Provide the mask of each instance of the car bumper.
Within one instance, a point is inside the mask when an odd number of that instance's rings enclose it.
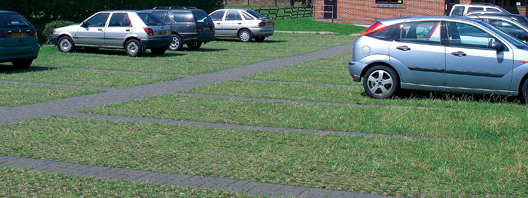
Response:
[[[8,62],[16,60],[32,59],[36,59],[38,57],[38,53],[40,49],[40,45],[38,43],[36,44],[26,45],[20,46],[0,47],[0,62]]]
[[[359,82],[361,81],[361,74],[366,65],[366,64],[359,62],[350,61],[349,64],[349,72],[351,76],[354,81]]]
[[[184,44],[191,43],[201,42],[205,42],[214,41],[215,39],[215,35],[214,31],[210,31],[212,32],[205,32],[193,34],[182,34],[182,39]]]
[[[275,28],[273,27],[265,27],[263,28],[254,28],[250,29],[252,32],[254,36],[270,36],[274,34]]]
[[[59,44],[58,43],[58,36],[60,35],[51,35],[51,42],[55,45]]]
[[[172,41],[172,36],[166,36],[162,37],[158,37],[141,40],[141,42],[144,48],[160,47],[164,47],[169,46]]]

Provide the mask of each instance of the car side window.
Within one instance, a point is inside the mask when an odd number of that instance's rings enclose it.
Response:
[[[467,12],[469,13],[470,12],[477,12],[484,11],[484,8],[480,7],[469,7]]]
[[[219,11],[212,13],[210,16],[211,19],[215,21],[221,21],[224,15],[225,11]]]
[[[108,25],[110,27],[131,27],[131,22],[129,18],[127,13],[114,13],[110,19],[110,21]]]
[[[170,22],[170,18],[167,13],[167,11],[153,11],[154,15],[155,14],[161,19],[165,22]]]
[[[104,27],[108,18],[110,14],[111,13],[100,13],[95,15],[86,21],[86,23],[88,27]]]
[[[413,22],[405,23],[401,30],[400,39],[401,42],[416,43],[423,43],[435,45],[440,45],[441,29],[441,21],[421,21],[419,22]]]
[[[238,12],[239,11],[228,11],[226,16],[225,19],[226,21],[233,20],[241,20],[241,18]]]
[[[449,46],[462,47],[473,48],[492,49],[491,44],[497,40],[492,36],[486,32],[474,26],[462,23],[454,22],[448,22],[447,25],[449,41]]]
[[[453,6],[452,16],[463,16],[463,15],[465,8],[464,6],[455,6],[454,8]]]
[[[245,20],[254,20],[254,18],[250,15],[247,13],[243,12],[243,17],[244,15]]]
[[[491,11],[498,12],[502,12],[498,9],[492,8],[487,8],[486,11]]]
[[[192,13],[188,12],[173,12],[173,17],[175,22],[178,23],[183,23],[194,22],[194,17]]]

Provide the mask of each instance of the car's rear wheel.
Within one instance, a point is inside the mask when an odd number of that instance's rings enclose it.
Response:
[[[64,52],[73,52],[75,47],[74,46],[73,40],[69,37],[68,36],[64,36],[60,38],[58,42],[58,47],[59,51]]]
[[[196,43],[188,44],[187,45],[189,49],[194,49],[192,50],[196,49],[199,49],[201,47],[202,43],[200,42]]]
[[[248,42],[252,40],[253,39],[253,35],[251,31],[247,29],[243,29],[242,31],[241,29],[238,35],[239,40],[243,42]]]
[[[521,101],[525,103],[526,104],[528,104],[528,79],[525,79],[522,84],[522,86],[519,94]]]
[[[392,97],[396,93],[399,88],[399,78],[395,71],[388,67],[384,66],[375,66],[366,71],[364,77],[363,86],[367,95],[373,98],[378,99],[383,99]]]
[[[140,41],[136,39],[132,39],[128,41],[127,41],[125,45],[125,50],[128,56],[134,57],[141,56],[143,52],[143,49]]]
[[[174,34],[173,36],[172,34],[172,39],[173,39],[169,46],[169,49],[173,51],[177,51],[181,50],[181,49],[183,45],[181,37],[178,35]]]
[[[259,36],[255,37],[255,40],[259,42],[260,42],[264,41],[266,37],[264,36]]]
[[[30,60],[23,60],[13,61],[12,63],[15,68],[20,69],[29,68],[27,67],[31,66],[33,60],[32,59]]]
[[[166,47],[159,47],[155,48],[151,48],[151,52],[156,55],[161,55],[165,53],[167,49]]]

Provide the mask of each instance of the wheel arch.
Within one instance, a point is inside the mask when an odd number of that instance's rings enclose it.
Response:
[[[373,62],[369,64],[362,70],[360,75],[361,77],[362,78],[369,69],[376,66],[384,66],[388,67],[394,71],[398,76],[400,83],[401,85],[401,75],[397,69],[393,66],[385,62]]]
[[[137,38],[139,37],[133,36],[129,36],[131,37],[127,37],[124,41],[123,44],[122,48],[123,46],[123,49],[126,49],[126,46],[127,42],[133,39],[135,39],[139,41],[141,44],[141,39]]]
[[[528,73],[524,74],[524,75],[519,82],[518,86],[518,90],[517,92],[520,97],[522,90],[522,88],[524,83],[528,78]]]

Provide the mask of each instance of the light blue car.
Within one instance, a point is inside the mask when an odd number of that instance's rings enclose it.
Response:
[[[353,60],[349,62],[349,72],[354,81],[360,82],[363,78],[363,84],[366,94],[371,97],[380,99],[392,97],[400,89],[487,94],[521,96],[524,100],[528,100],[528,63],[528,45],[482,21],[459,17],[441,17],[413,17],[384,19],[376,22],[357,38],[354,44]]]

